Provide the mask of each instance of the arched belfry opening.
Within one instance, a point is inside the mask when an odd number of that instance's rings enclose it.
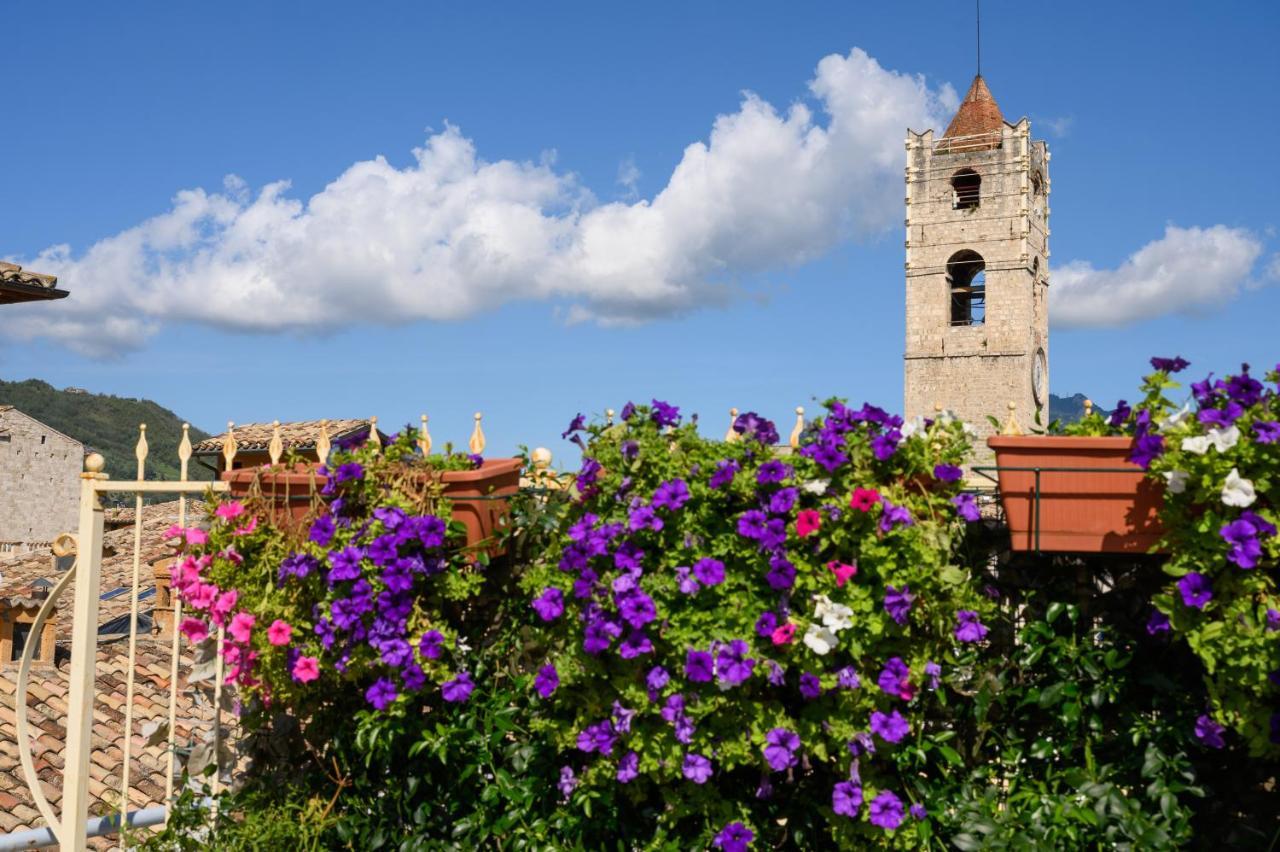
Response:
[[[981,187],[981,176],[972,169],[966,168],[958,171],[952,176],[951,183],[953,194],[953,209],[971,209],[976,208],[980,205]]]
[[[947,283],[950,294],[950,326],[972,326],[983,325],[985,321],[985,261],[976,251],[963,250],[952,255],[947,264]]]

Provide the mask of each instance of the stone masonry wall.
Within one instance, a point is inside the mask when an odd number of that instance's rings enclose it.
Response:
[[[83,468],[84,446],[12,408],[0,408],[0,546],[11,547],[50,541],[61,532],[74,532],[78,520],[79,474]]]

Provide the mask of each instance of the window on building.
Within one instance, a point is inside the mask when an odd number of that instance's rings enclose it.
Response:
[[[982,257],[974,251],[964,250],[953,255],[947,264],[947,282],[950,294],[951,326],[968,326],[983,325],[985,320],[985,263]]]
[[[978,208],[980,201],[981,178],[973,169],[962,169],[954,174],[951,182],[953,189],[953,209],[965,209]]]

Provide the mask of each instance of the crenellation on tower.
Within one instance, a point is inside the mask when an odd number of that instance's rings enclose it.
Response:
[[[1005,121],[982,76],[977,76],[945,134],[936,139],[932,130],[908,133],[906,141],[906,304],[904,406],[907,417],[929,416],[938,402],[972,425],[985,437],[994,431],[986,417],[1002,417],[1013,401],[1025,428],[1048,401],[1048,319],[1047,315],[1049,154],[1045,141],[1031,139],[1029,120]]]

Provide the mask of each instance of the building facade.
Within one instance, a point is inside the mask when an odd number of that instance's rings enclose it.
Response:
[[[933,131],[908,132],[906,180],[906,312],[904,414],[929,417],[941,406],[979,430],[979,461],[988,460],[984,439],[995,431],[987,417],[1007,421],[1011,408],[1023,430],[1030,427],[1038,414],[1046,422],[1049,396],[1047,290],[1049,279],[1049,153],[1045,141],[1031,139],[1028,119],[1006,123],[984,79],[978,75],[943,137],[935,139]]]
[[[36,546],[47,546],[59,533],[75,531],[78,521],[79,475],[83,468],[84,445],[9,406],[0,405],[0,553],[26,550]]]

